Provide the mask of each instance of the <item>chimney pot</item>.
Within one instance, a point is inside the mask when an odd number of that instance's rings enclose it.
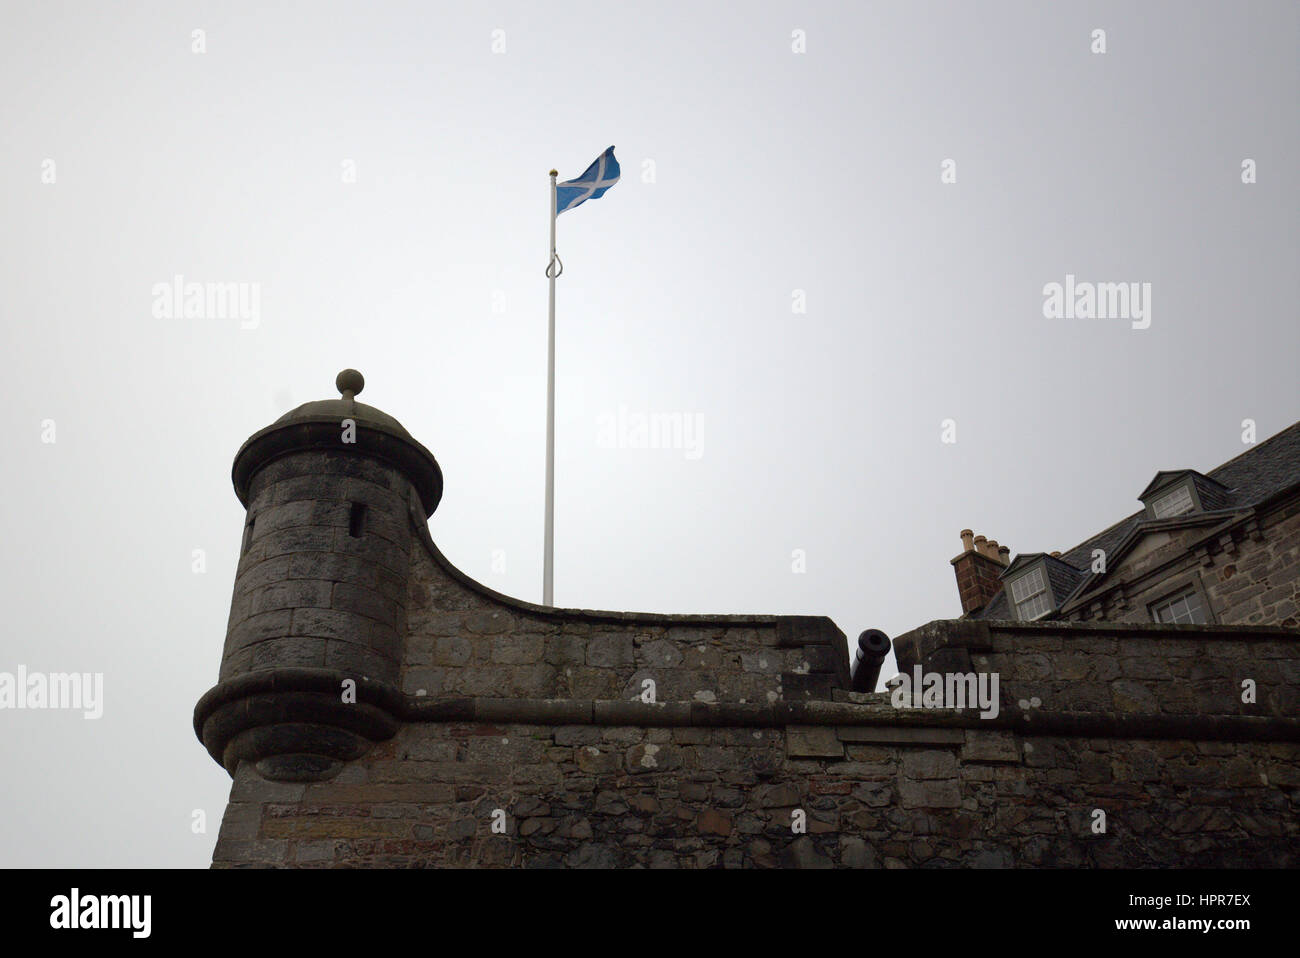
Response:
[[[991,542],[983,535],[973,536],[972,530],[966,529],[961,534],[965,551],[952,561],[964,614],[968,614],[986,606],[1001,589],[1001,584],[991,569],[983,564],[986,559],[1000,564],[996,542]],[[975,559],[977,552],[982,558]]]
[[[1004,565],[1010,565],[1010,551],[1008,546],[998,546],[998,557],[1000,562]]]

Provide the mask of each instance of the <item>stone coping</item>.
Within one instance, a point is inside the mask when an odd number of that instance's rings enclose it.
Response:
[[[1012,620],[959,619],[934,620],[899,635],[894,643],[912,635],[939,636],[959,640],[946,643],[952,646],[967,646],[966,640],[988,639],[991,633],[1015,632],[1084,640],[1098,636],[1126,636],[1180,641],[1210,635],[1236,640],[1252,640],[1269,641],[1282,638],[1300,642],[1300,630],[1281,626],[1197,624],[1188,625],[1137,623],[1048,621],[1027,622]]]
[[[1049,621],[1026,622],[1010,620],[967,620],[987,625],[991,631],[1005,632],[1012,631],[1057,634],[1062,637],[1096,635],[1123,635],[1153,638],[1183,639],[1205,634],[1221,635],[1227,638],[1271,640],[1281,637],[1300,642],[1300,630],[1280,626],[1246,625],[1133,623]],[[935,620],[940,622],[961,620]]]
[[[723,703],[673,702],[650,704],[638,701],[501,698],[466,698],[436,699],[406,694],[384,683],[328,669],[284,669],[244,675],[214,687],[201,698],[194,711],[194,728],[201,741],[205,721],[220,707],[246,698],[278,692],[338,694],[344,679],[357,681],[357,704],[378,706],[402,722],[473,722],[524,725],[597,725],[612,726],[782,728],[792,726],[878,727],[884,729],[957,729],[1014,732],[1023,736],[1300,742],[1300,719],[1243,715],[1185,715],[1052,712],[1003,707],[996,718],[983,719],[976,710],[924,709],[894,709],[882,693],[876,703],[829,702]],[[292,706],[282,720],[293,722]]]

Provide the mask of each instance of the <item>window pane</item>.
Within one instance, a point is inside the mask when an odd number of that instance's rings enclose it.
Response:
[[[1024,602],[1016,604],[1017,617],[1021,620],[1032,620],[1044,614],[1050,610],[1047,593],[1043,591]]]
[[[1166,518],[1182,514],[1194,510],[1194,504],[1189,489],[1184,485],[1154,501],[1151,507],[1156,518]]]
[[[1019,603],[1040,592],[1044,591],[1046,587],[1042,574],[1041,568],[1036,568],[1031,572],[1019,577],[1011,583],[1011,589],[1013,601]]]
[[[1204,624],[1208,619],[1199,593],[1194,589],[1152,607],[1152,615],[1154,620],[1161,623],[1176,624]]]

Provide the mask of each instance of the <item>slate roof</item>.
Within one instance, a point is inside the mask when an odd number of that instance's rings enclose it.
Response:
[[[1048,556],[1045,562],[1056,605],[1058,606],[1074,593],[1075,589],[1086,576],[1087,564],[1082,568],[1078,568],[1065,562],[1058,558]]]
[[[1220,484],[1198,474],[1194,474],[1192,479],[1205,511],[1218,511],[1228,508],[1229,495],[1230,491],[1226,489]]]
[[[1004,589],[998,591],[996,595],[983,609],[971,614],[970,618],[997,620],[1014,620],[1016,617],[1009,607],[1006,590]]]
[[[1227,515],[1257,506],[1280,494],[1300,486],[1300,420],[1205,475],[1227,489],[1218,498],[1216,511]],[[1126,537],[1147,520],[1145,509],[1141,509],[1062,554],[1058,559],[1081,573],[1066,592],[1057,592],[1057,577],[1052,577],[1053,591],[1059,604],[1072,592],[1091,566],[1093,549],[1101,549],[1110,557]],[[990,619],[1013,619],[1015,614],[1008,605],[1005,588],[981,610],[972,614],[971,618]]]
[[[1139,500],[1144,500],[1157,491],[1171,484],[1176,480],[1189,475],[1203,480],[1208,478],[1195,470],[1187,469],[1180,469],[1176,470],[1160,470],[1138,497]],[[1207,485],[1217,484],[1213,479]]]

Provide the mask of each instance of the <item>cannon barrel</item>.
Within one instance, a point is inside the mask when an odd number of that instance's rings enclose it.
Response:
[[[860,634],[851,674],[851,687],[854,692],[874,692],[883,662],[891,648],[891,641],[883,631],[876,629],[867,629]]]

